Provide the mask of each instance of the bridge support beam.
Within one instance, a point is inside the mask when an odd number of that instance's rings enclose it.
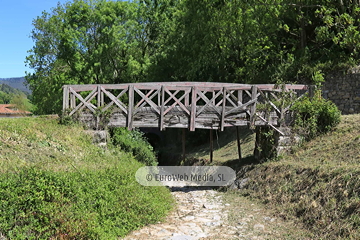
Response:
[[[186,156],[186,129],[183,128],[182,131],[182,161],[185,162]]]
[[[210,163],[212,163],[213,159],[213,129],[210,129]]]
[[[242,158],[241,151],[241,146],[240,137],[239,128],[240,127],[236,126],[237,140],[238,156],[239,160],[243,159]]]

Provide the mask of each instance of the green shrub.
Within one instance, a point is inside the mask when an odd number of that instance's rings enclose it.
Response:
[[[328,132],[336,126],[340,121],[341,112],[338,109],[335,104],[328,100],[318,97],[311,98],[305,97],[300,101],[296,102],[292,108],[296,114],[295,127],[297,127],[301,134],[305,135],[308,138],[312,138],[320,134]]]
[[[112,142],[115,146],[119,146],[123,151],[130,152],[134,155],[135,159],[149,166],[157,166],[157,159],[152,147],[145,138],[143,133],[139,131],[134,129],[135,130],[130,131],[125,128],[111,128],[110,133]]]
[[[164,187],[146,187],[139,184],[135,178],[136,171],[145,165],[135,160],[130,154],[110,145],[106,149],[92,145],[92,137],[83,131],[82,127],[77,124],[69,126],[59,125],[54,117],[39,117],[35,118],[1,119],[0,130],[0,238],[13,239],[117,239],[142,226],[157,222],[163,219],[171,208],[173,200],[169,190]]]
[[[10,239],[114,239],[120,236],[124,236],[130,231],[147,224],[157,222],[162,215],[170,209],[172,201],[169,195],[165,193],[166,189],[158,187],[145,187],[136,183],[134,178],[136,167],[125,171],[120,166],[99,170],[90,170],[78,172],[56,172],[41,170],[33,167],[29,168],[23,168],[16,173],[0,174],[0,232]]]

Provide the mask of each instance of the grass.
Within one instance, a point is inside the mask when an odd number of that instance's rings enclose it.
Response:
[[[303,239],[313,239],[313,234],[305,229],[300,224],[293,221],[284,221],[276,215],[276,214],[271,208],[267,208],[257,200],[248,197],[240,196],[238,192],[234,190],[227,190],[224,195],[224,201],[229,204],[225,209],[228,211],[228,224],[234,227],[243,226],[242,234],[246,236],[247,239],[257,238],[251,236],[257,236],[261,239],[280,239],[284,240]],[[260,224],[264,226],[264,231],[260,231],[254,228],[255,224]]]
[[[143,166],[132,155],[112,146],[105,149],[93,145],[91,137],[85,133],[81,127],[75,125],[69,126],[58,125],[58,119],[43,117],[36,118],[0,119],[0,236],[4,236],[9,239],[113,239],[124,236],[131,231],[144,225],[162,220],[171,209],[173,204],[173,200],[169,191],[162,187],[144,187],[137,183],[134,176],[137,169]]]
[[[222,133],[214,144],[214,165],[227,165],[236,170],[240,179],[249,178],[248,183],[237,193],[241,196],[245,196],[252,199],[257,199],[276,211],[278,216],[287,220],[299,222],[314,234],[314,239],[360,239],[360,123],[360,114],[341,116],[341,122],[332,132],[317,137],[308,142],[303,143],[300,147],[294,147],[291,153],[281,156],[277,159],[260,164],[255,162],[252,156],[252,152],[254,148],[254,134],[246,134],[246,130],[242,131],[242,152],[243,158],[240,162],[237,155],[236,136],[234,130]],[[208,159],[209,149],[208,144],[195,149],[195,153],[190,155],[189,158]]]
[[[227,128],[222,132],[214,131],[213,137],[214,139],[213,148],[214,146],[213,157],[213,165],[221,165],[225,163],[234,162],[239,162],[238,152],[236,138],[236,128]],[[247,128],[240,127],[239,130],[241,145],[241,155],[245,162],[252,158],[255,144],[255,135],[253,131]],[[209,144],[206,144],[190,149],[189,148],[189,153],[187,156],[188,159],[203,159],[208,162],[210,157],[210,149]]]

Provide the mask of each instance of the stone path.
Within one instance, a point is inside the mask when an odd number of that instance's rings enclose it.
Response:
[[[139,230],[133,232],[124,239],[127,240],[150,240],[154,239],[167,240],[185,240],[208,239],[281,239],[277,234],[273,235],[271,231],[267,231],[267,224],[277,225],[277,219],[263,214],[266,214],[254,206],[245,205],[242,209],[238,209],[240,218],[236,218],[235,223],[230,225],[228,219],[229,212],[228,208],[230,204],[224,202],[222,193],[207,188],[197,189],[192,187],[182,188],[178,188],[172,187],[172,193],[178,203],[177,208],[168,216],[164,222],[147,226]],[[248,211],[249,208],[255,208],[250,210],[251,212]],[[255,219],[254,215],[258,215]]]
[[[222,211],[224,207],[222,203],[222,196],[215,191],[210,189],[199,189],[187,187],[180,188],[172,187],[172,193],[176,200],[177,204],[177,208],[167,217],[166,222],[148,226],[140,230],[134,232],[124,239],[128,240],[153,239],[189,240],[213,237],[218,237],[220,228],[224,227],[224,220],[227,219],[227,213]],[[231,233],[225,235],[231,236]]]

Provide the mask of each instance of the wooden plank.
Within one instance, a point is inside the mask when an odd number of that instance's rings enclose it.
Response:
[[[77,94],[72,88],[69,88],[70,92],[75,95],[75,97],[79,99],[80,101],[79,105],[78,105],[71,111],[70,116],[80,109],[82,106],[86,106],[88,109],[94,113],[95,113],[95,111],[94,109],[96,108],[93,104],[89,103],[96,95],[96,93],[97,89],[95,88],[84,100],[81,95]]]
[[[252,99],[254,100],[251,100],[247,102],[246,103],[241,105],[237,107],[235,107],[225,113],[225,115],[229,115],[230,114],[238,111],[242,111],[246,109],[246,107],[257,102],[257,99]]]
[[[187,107],[188,109],[189,105],[189,100],[190,96],[191,88],[186,89],[188,90],[188,93],[186,94],[185,101],[185,107]],[[186,90],[185,91],[186,93]]]
[[[273,93],[275,92],[270,92],[270,95],[275,98],[276,101],[279,101],[279,98]]]
[[[165,85],[169,87],[176,88],[180,88],[198,86],[200,90],[206,90],[211,88],[216,90],[221,90],[222,87],[227,87],[228,89],[237,90],[243,89],[244,90],[250,90],[253,85],[245,84],[226,83],[206,82],[152,82],[150,83],[133,83],[134,87],[141,89],[158,89],[160,85]],[[98,86],[94,84],[90,85],[64,85],[72,87],[74,91],[78,92],[79,91],[91,91]],[[102,87],[106,89],[127,89],[129,84],[125,84],[101,84]],[[299,85],[287,84],[286,87],[287,89],[300,90],[305,90],[309,87],[306,85]],[[258,88],[262,90],[272,90],[276,89],[276,85],[272,84],[257,84]]]
[[[102,92],[112,100],[112,103],[115,103],[121,110],[127,114],[128,112],[126,105],[119,100],[118,99],[117,97],[116,97],[110,92],[101,87]],[[109,108],[110,104],[108,105],[104,108],[104,112],[105,111]]]
[[[258,90],[259,92],[270,105],[280,114],[281,114],[281,112],[274,103],[271,102],[268,97],[264,94],[262,90],[258,89],[260,90]]]
[[[225,130],[224,129],[224,122],[225,116],[226,100],[226,94],[227,92],[225,87],[224,87],[222,92],[223,92],[222,106],[221,117],[220,125],[221,127],[221,131]]]
[[[238,104],[234,103],[238,101],[236,96],[234,96],[233,92],[235,91],[233,90],[228,90],[226,91],[230,94],[227,94],[226,99],[227,97],[228,102],[230,102],[232,106],[236,107],[237,105]],[[232,101],[234,100],[235,102]]]
[[[101,105],[101,87],[102,86],[98,85],[97,90],[97,107],[98,109]]]
[[[233,93],[235,90],[227,90],[226,94],[226,98],[227,102],[228,102],[235,107],[236,107],[236,105],[231,98],[233,98],[237,103],[237,97],[234,96]],[[216,105],[217,106],[218,106],[222,105],[223,101],[223,99],[219,101]]]
[[[134,110],[134,87],[133,85],[129,85],[128,87],[129,99],[128,109],[127,118],[127,128],[130,130],[132,130],[133,126],[132,117]]]
[[[67,86],[63,86],[63,111],[64,111],[69,108],[69,87]]]
[[[278,132],[283,136],[284,136],[284,133],[278,129],[273,125],[270,123],[265,119],[257,113],[257,116],[268,125],[272,127],[272,128]]]
[[[87,91],[91,91],[95,89],[97,89],[97,85],[67,85],[65,86],[69,86],[67,87],[74,89],[72,90],[76,92]]]
[[[71,94],[70,97],[70,107],[71,109],[75,108],[76,104],[76,99],[75,95]]]
[[[166,88],[166,92],[170,95],[169,96],[168,100],[164,103],[164,105],[168,102],[171,97],[175,102],[168,108],[167,109],[164,114],[166,114],[173,108],[177,105],[179,105],[183,111],[185,111],[189,116],[190,114],[190,113],[188,109],[186,107],[181,101],[185,98],[185,96],[189,94],[189,92],[184,92],[184,93],[178,100],[175,95],[175,94],[179,92],[177,91],[173,94],[169,91]]]
[[[145,95],[138,89],[134,87],[133,86],[133,91],[134,89],[136,93],[137,92],[148,104],[159,114],[160,114],[160,112],[157,105],[150,99]],[[156,92],[159,92],[160,88],[159,90],[158,88]]]
[[[237,90],[238,94],[238,103],[237,101],[238,105],[238,106],[242,105],[243,99],[243,90]]]
[[[195,131],[195,127],[196,113],[197,94],[197,87],[195,86],[192,87],[191,106],[190,123],[190,131]]]
[[[164,111],[165,99],[165,94],[166,86],[165,88],[163,84],[161,87],[161,98],[160,115],[160,131],[163,131],[164,129],[164,113],[165,115]]]
[[[218,96],[222,94],[222,91],[220,91],[217,93],[216,93],[214,97],[210,100],[206,97],[202,91],[198,91],[198,95],[205,101],[205,105],[201,107],[201,108],[197,113],[197,115],[201,114],[201,112],[203,112],[206,107],[210,106],[215,110],[218,112],[219,116],[221,116],[221,110],[217,109],[215,105],[212,103],[213,99],[218,97]]]
[[[156,96],[157,93],[158,95],[159,91],[154,91],[156,90],[152,89],[150,91],[149,89],[149,93],[148,91],[145,96],[149,99],[152,100],[153,97]],[[135,106],[135,108],[140,107],[141,107],[145,106],[147,102],[146,102],[144,98],[142,98]]]
[[[166,89],[166,92],[169,96],[164,103],[165,105],[171,100],[176,98],[175,95],[179,93],[181,90],[177,90],[173,93],[170,92],[172,91],[167,88]]]
[[[126,109],[126,105],[118,99],[129,90],[128,89],[127,87],[127,89],[123,89],[117,97],[116,95],[116,101],[112,100],[109,104],[104,107],[104,111],[105,111],[109,108],[116,102],[118,102],[120,104]],[[113,97],[114,95],[110,92],[106,90],[106,89],[102,87],[103,91],[103,92],[108,93],[108,94],[105,94],[111,99],[109,95],[110,93]]]
[[[175,82],[166,83],[161,83],[137,83],[131,84],[133,89],[132,95],[129,105],[132,103],[132,114],[123,112],[127,116],[117,119],[118,124],[124,124],[131,129],[134,126],[156,126],[162,129],[168,127],[187,127],[193,131],[197,128],[212,129],[218,129],[223,130],[224,127],[239,126],[245,125],[249,122],[246,118],[246,114],[250,115],[251,124],[260,125],[273,124],[278,124],[278,118],[271,115],[273,111],[269,115],[265,115],[256,111],[257,98],[261,95],[278,113],[279,110],[264,92],[268,93],[277,100],[275,93],[283,90],[274,84],[265,84],[255,85],[223,83]],[[120,110],[127,110],[127,106],[118,99],[130,89],[129,84],[96,84],[92,85],[63,85],[63,109],[69,108],[69,103],[74,109],[73,113],[87,107],[92,111],[97,108],[90,102],[97,95],[97,107],[105,105],[104,96],[107,92],[106,89],[120,89],[123,91],[116,97],[108,91],[108,96],[111,101],[103,110],[107,109],[115,103]],[[311,91],[310,87],[303,85],[285,85],[286,91],[305,90]],[[143,98],[138,102],[134,108],[134,90],[138,89],[138,94]],[[91,91],[91,93],[84,99],[76,92]],[[243,96],[244,91],[248,96],[251,100],[243,104],[244,101]],[[196,106],[200,99],[204,100],[205,104],[201,106]],[[185,92],[178,99],[176,95],[180,92]],[[212,94],[211,100],[207,96],[207,91]],[[223,96],[220,101],[216,102],[222,92]],[[80,103],[76,106],[76,98],[80,99]],[[93,116],[89,121],[93,124],[95,121]],[[288,111],[291,106],[287,106],[284,110],[284,112]],[[170,106],[166,106],[170,101],[174,101]],[[170,93],[168,98],[166,98],[166,92]],[[65,94],[67,88],[69,94]],[[301,95],[296,101],[305,95]],[[73,87],[72,92],[68,89]],[[259,92],[254,90],[259,88]],[[151,107],[146,107],[147,103]],[[234,95],[237,90],[237,96]],[[156,95],[158,97],[153,101]],[[161,89],[165,89],[163,93]],[[135,123],[133,118],[136,118]]]
[[[256,107],[256,103],[255,101],[251,107],[250,117],[250,121],[253,126],[254,125],[255,119]],[[253,100],[257,99],[257,86],[252,86],[251,100]]]
[[[251,99],[251,93],[247,90],[245,90],[245,92]],[[250,90],[251,90],[251,89],[250,88]]]
[[[100,106],[104,107],[102,106],[104,106],[104,93],[105,92],[101,91],[100,96]]]

